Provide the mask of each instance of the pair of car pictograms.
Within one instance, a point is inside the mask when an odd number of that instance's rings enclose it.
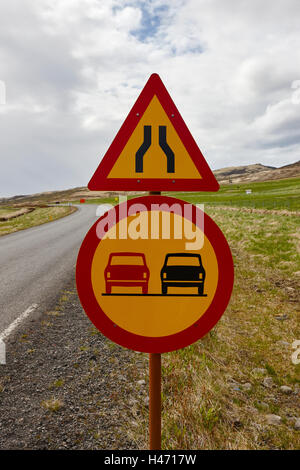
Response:
[[[205,296],[204,291],[204,284],[206,273],[202,264],[202,260],[200,254],[182,253],[170,253],[166,254],[164,263],[160,273],[161,285],[161,294],[149,294],[148,290],[150,275],[150,271],[147,265],[144,253],[124,252],[110,253],[108,263],[104,271],[106,291],[105,295],[138,295],[127,292],[115,294],[112,292],[114,287],[140,287],[143,295],[168,295],[168,287],[178,287],[182,288],[189,287],[196,287],[199,296]]]

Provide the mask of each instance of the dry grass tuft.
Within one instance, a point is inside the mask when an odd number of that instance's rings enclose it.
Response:
[[[41,402],[41,406],[48,411],[55,412],[59,411],[63,406],[64,405],[62,400],[58,399],[52,397],[51,399],[45,400]]]

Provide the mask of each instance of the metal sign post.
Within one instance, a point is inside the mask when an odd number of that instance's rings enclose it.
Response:
[[[161,353],[150,353],[149,356],[149,450],[161,450]],[[161,195],[161,191],[150,191],[148,195]]]
[[[161,353],[150,353],[149,356],[149,450],[161,450]]]

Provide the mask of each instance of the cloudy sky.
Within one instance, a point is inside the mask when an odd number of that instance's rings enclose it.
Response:
[[[86,185],[151,73],[158,72],[212,169],[260,162],[267,165],[278,166],[298,161],[300,152],[300,0],[12,0],[1,0],[0,8],[0,197]]]

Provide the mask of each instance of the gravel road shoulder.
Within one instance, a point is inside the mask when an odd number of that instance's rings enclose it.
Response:
[[[0,449],[142,449],[146,447],[146,438],[147,425],[144,421],[148,393],[147,382],[147,355],[127,350],[112,343],[96,330],[83,311],[72,280],[70,287],[63,292],[57,305],[38,318],[33,318],[22,327],[7,342],[7,365],[0,365]]]

